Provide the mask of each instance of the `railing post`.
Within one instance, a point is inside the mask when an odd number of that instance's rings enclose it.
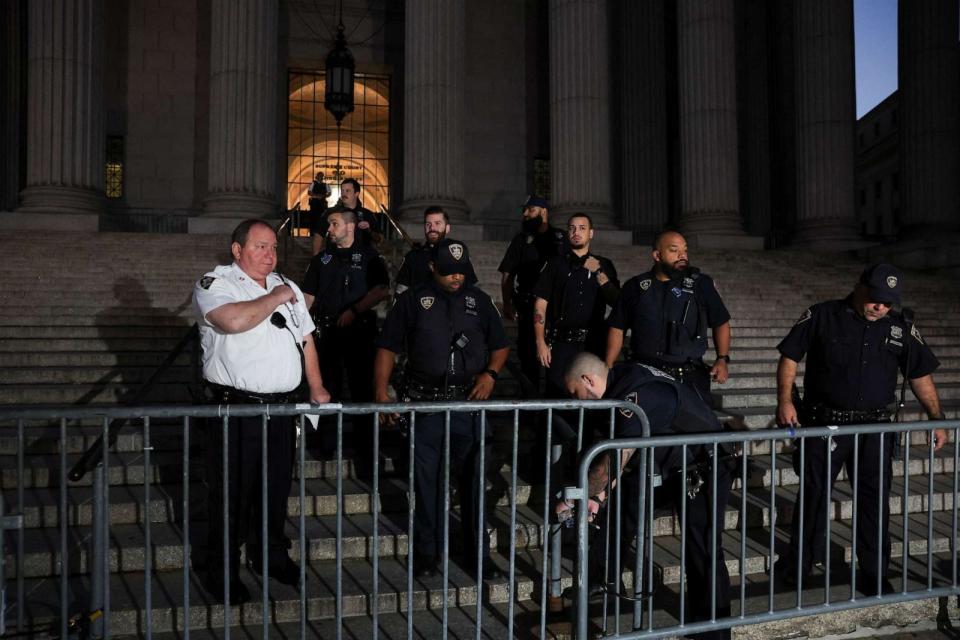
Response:
[[[105,564],[107,559],[103,557],[105,545],[105,534],[104,525],[106,510],[104,498],[104,490],[106,481],[103,464],[99,462],[93,470],[92,532],[87,566],[91,574],[91,590],[88,610],[91,615],[91,625],[90,629],[91,637],[98,638],[103,637],[103,616],[91,614],[104,610],[104,591],[107,577],[105,573]]]
[[[551,521],[547,523],[549,529],[550,543],[550,569],[549,610],[553,613],[562,611],[561,567],[562,541],[562,525],[555,521]],[[551,452],[551,465],[555,471],[554,483],[558,486],[563,477],[559,472],[559,464],[562,458],[563,448],[562,444],[554,443]],[[549,501],[553,493],[550,487],[546,487],[548,494]]]

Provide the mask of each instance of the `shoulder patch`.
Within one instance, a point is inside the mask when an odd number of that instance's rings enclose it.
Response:
[[[649,289],[652,283],[652,279],[647,278],[649,279],[640,280],[639,285],[641,289],[641,290],[645,291]]]
[[[914,324],[911,329],[911,335],[921,344],[925,344],[925,343],[916,325]]]
[[[634,415],[634,412],[632,410],[625,408],[620,408],[619,411],[622,416],[627,419],[631,419]],[[628,394],[624,398],[625,401],[637,404],[637,392],[635,391]]]
[[[200,287],[206,290],[208,290],[216,278],[212,276],[205,276],[200,279],[199,284]]]
[[[329,264],[332,259],[332,254],[326,254],[321,257],[321,261],[323,265],[325,265]]]
[[[812,312],[811,308],[807,308],[802,314],[796,322],[794,326],[801,324],[811,319],[812,317]]]
[[[420,298],[420,304],[424,310],[429,310],[433,306],[435,299],[433,296],[425,296]]]

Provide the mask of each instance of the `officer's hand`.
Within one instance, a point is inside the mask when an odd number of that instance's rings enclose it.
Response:
[[[396,424],[399,414],[395,413],[380,413],[380,425],[391,426]],[[375,395],[375,401],[380,404],[384,404],[393,403],[394,401],[386,391],[378,391]]]
[[[356,314],[354,312],[352,308],[351,308],[344,311],[338,318],[336,323],[338,327],[347,327],[351,325],[356,318]]]
[[[785,426],[795,425],[799,423],[795,405],[791,402],[787,402],[785,403],[778,403],[776,419],[778,425]]]
[[[543,341],[538,341],[537,346],[537,355],[540,363],[544,368],[549,368],[551,363],[551,348]]]
[[[494,379],[488,373],[482,373],[476,377],[474,385],[468,397],[468,400],[472,400],[481,401],[489,398],[493,390],[495,383]]]
[[[331,399],[331,395],[322,385],[316,390],[311,390],[311,402],[315,404],[322,404],[329,403]]]
[[[502,308],[502,315],[504,319],[514,321],[518,318],[517,317],[516,312],[511,302],[504,301]]]
[[[934,450],[937,451],[941,449],[947,441],[947,431],[944,429],[935,429],[932,433]],[[930,444],[928,441],[928,445]]]
[[[599,261],[595,257],[591,256],[585,260],[584,264],[584,268],[591,272],[595,272],[601,268]]]
[[[365,221],[362,221],[356,225],[359,229],[363,229],[365,230],[370,228],[370,226],[369,222]]]
[[[710,376],[713,381],[722,384],[726,382],[728,378],[728,368],[726,360],[717,360],[714,364],[710,371]]]
[[[296,295],[291,287],[285,284],[276,287],[271,290],[270,295],[275,296],[277,301],[277,305],[288,303],[296,303],[297,299]]]

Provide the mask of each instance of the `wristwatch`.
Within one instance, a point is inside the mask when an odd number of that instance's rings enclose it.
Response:
[[[492,369],[486,369],[485,372],[487,374],[495,381],[497,381],[499,373]]]
[[[717,355],[716,357],[716,361],[718,361],[722,360],[728,363],[729,365],[730,361],[730,358],[728,354],[723,354],[725,355]]]

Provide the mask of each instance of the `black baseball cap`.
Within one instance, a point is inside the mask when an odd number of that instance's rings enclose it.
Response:
[[[545,209],[549,209],[548,201],[545,198],[533,196],[528,196],[522,206],[522,209],[526,209],[532,207],[541,207]]]
[[[900,304],[903,284],[903,274],[898,268],[886,263],[880,263],[867,267],[862,273],[858,282],[867,288],[867,296],[870,301],[891,304]]]
[[[437,273],[443,276],[458,274],[469,275],[473,272],[469,257],[468,247],[463,242],[453,239],[445,238],[432,248],[431,258]]]

